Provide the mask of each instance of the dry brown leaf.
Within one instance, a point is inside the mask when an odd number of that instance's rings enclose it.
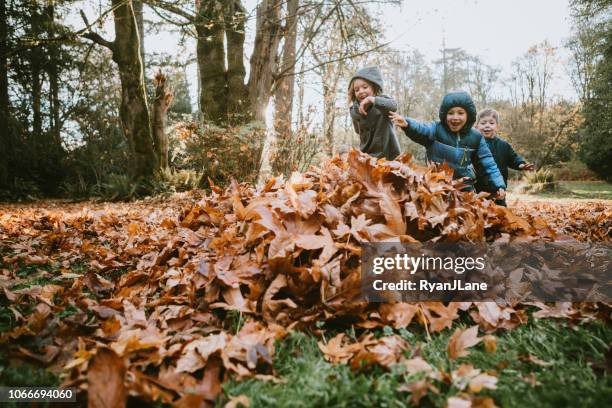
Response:
[[[249,398],[245,395],[237,395],[239,396],[234,396],[230,397],[230,399],[224,406],[224,408],[238,408],[240,407],[249,408],[250,404],[250,402]]]
[[[450,359],[455,359],[466,356],[470,353],[466,349],[479,343],[483,339],[478,337],[478,326],[472,326],[471,328],[465,329],[457,328],[449,340],[447,350]]]
[[[497,349],[497,339],[495,336],[491,335],[487,335],[482,338],[485,348],[486,352],[491,353],[495,353]]]
[[[125,386],[125,380],[126,368],[122,359],[110,349],[103,348],[97,350],[96,354],[90,362],[87,372],[88,394],[88,407],[93,408],[118,408],[125,407],[127,394]]]

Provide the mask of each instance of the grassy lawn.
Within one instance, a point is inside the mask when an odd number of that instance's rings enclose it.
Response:
[[[480,395],[492,397],[498,406],[509,407],[537,406],[542,407],[576,406],[589,407],[606,406],[612,393],[612,382],[606,371],[606,356],[611,355],[609,346],[612,342],[612,330],[606,322],[596,321],[580,326],[573,326],[566,321],[537,320],[513,330],[497,333],[497,352],[487,354],[482,343],[473,348],[468,356],[454,361],[448,359],[446,349],[452,331],[446,330],[428,340],[419,326],[411,326],[411,330],[401,330],[396,332],[408,341],[432,365],[446,372],[454,370],[463,363],[468,363],[479,369],[497,375],[499,380],[496,390],[483,390]],[[274,363],[276,374],[286,382],[282,384],[252,380],[240,382],[232,381],[224,385],[226,396],[247,395],[252,407],[396,407],[409,406],[410,394],[399,390],[402,385],[417,379],[419,374],[408,376],[398,364],[389,371],[376,367],[364,372],[353,372],[348,365],[333,365],[325,361],[317,345],[317,338],[303,333],[294,333],[278,345]],[[428,393],[421,401],[421,406],[443,406],[448,398],[459,393],[457,387],[441,382],[434,382],[440,394]],[[521,358],[529,355],[537,357],[537,363]]]
[[[604,181],[559,181],[560,191],[550,192],[546,192],[535,194],[521,194],[517,192],[518,182],[510,183],[510,188],[509,199],[524,199],[528,200],[539,199],[582,200],[612,200],[612,184]]]

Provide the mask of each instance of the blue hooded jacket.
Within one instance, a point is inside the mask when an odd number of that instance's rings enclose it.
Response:
[[[471,181],[467,183],[472,185],[476,179],[476,169],[484,172],[489,184],[496,189],[505,189],[504,180],[495,162],[483,135],[471,126],[475,123],[477,113],[475,105],[468,93],[461,91],[447,94],[443,99],[439,112],[440,121],[433,122],[429,124],[419,122],[411,118],[406,118],[408,126],[403,130],[411,140],[426,147],[427,159],[437,163],[447,162],[454,171],[454,178],[469,177]],[[459,132],[455,133],[451,131],[446,122],[447,112],[454,107],[460,107],[466,110],[468,116],[466,124]]]

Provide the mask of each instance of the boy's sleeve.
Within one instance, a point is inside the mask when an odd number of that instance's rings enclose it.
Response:
[[[375,97],[375,101],[374,106],[384,113],[393,112],[397,111],[397,105],[396,101],[389,97],[385,95],[380,95]]]
[[[411,118],[405,117],[408,124],[407,128],[403,128],[404,133],[413,141],[427,147],[433,143],[434,139],[435,122],[430,124],[421,123]]]
[[[526,161],[518,154],[517,154],[513,148],[510,143],[507,143],[508,154],[509,160],[509,167],[515,170],[519,170],[519,166],[526,163]]]
[[[482,169],[484,169],[489,181],[490,185],[495,187],[495,191],[501,188],[505,189],[506,187],[502,176],[484,138],[485,137],[481,137],[477,152],[477,157]]]

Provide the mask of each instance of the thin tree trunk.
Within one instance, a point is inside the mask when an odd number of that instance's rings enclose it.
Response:
[[[155,144],[156,154],[157,154],[160,168],[164,169],[168,167],[168,138],[165,131],[167,120],[167,112],[173,98],[172,94],[166,87],[166,76],[159,71],[154,78],[153,82],[155,87],[155,99],[153,103],[152,120],[152,132]]]
[[[300,130],[304,125],[304,107],[305,85],[305,72],[304,74],[305,61],[303,58],[302,60],[299,73],[299,79],[298,84],[299,82],[298,99],[298,121],[297,126]]]
[[[245,83],[246,73],[244,62],[244,54],[245,26],[246,12],[239,0],[234,0],[228,4],[225,14],[225,29],[227,44],[227,106],[229,122],[233,124],[246,122],[249,120],[248,109],[249,111],[248,90]]]
[[[331,156],[334,152],[335,143],[334,130],[336,111],[336,105],[337,87],[340,73],[343,69],[344,64],[341,62],[338,64],[328,64],[325,68],[325,74],[323,78],[324,118],[323,124],[326,153]]]
[[[277,71],[278,59],[278,47],[282,37],[281,16],[281,9],[283,0],[263,0],[257,9],[256,32],[254,47],[250,62],[249,95],[251,109],[255,120],[265,122],[265,113],[269,104],[274,80],[274,75]]]
[[[61,129],[60,116],[59,83],[59,78],[57,66],[58,54],[58,49],[56,44],[51,44],[48,49],[49,57],[49,62],[47,65],[47,71],[49,78],[50,96],[49,94],[50,112],[50,131],[53,142],[58,152],[62,150],[60,133]],[[48,32],[50,38],[55,38],[54,19],[54,7],[52,2],[47,6],[45,15],[47,19],[49,29]]]
[[[12,133],[9,125],[10,105],[8,93],[8,62],[7,25],[6,2],[0,0],[0,129],[3,131],[0,131],[0,188],[7,188],[9,183],[10,176],[8,163],[10,155],[9,147],[11,146]]]
[[[275,90],[275,111],[274,124],[276,135],[276,151],[274,163],[271,165],[275,172],[281,172],[285,173],[289,171],[288,166],[289,149],[291,148],[292,130],[292,117],[295,75],[294,77],[296,58],[297,24],[298,0],[288,0],[284,31],[284,41],[282,57],[282,63],[280,69],[282,76],[277,79]]]
[[[218,0],[201,0],[198,7],[195,27],[198,36],[197,41],[197,59],[200,77],[200,107],[203,120],[221,123],[227,121],[227,96],[225,62],[223,15],[223,2]]]
[[[42,115],[41,110],[42,88],[42,60],[43,58],[42,47],[38,46],[32,48],[29,55],[30,59],[31,88],[32,106],[32,128],[31,141],[33,149],[33,161],[34,173],[38,175],[37,167],[44,152],[44,137],[42,133]],[[38,8],[38,4],[32,3],[30,8],[31,12],[31,35],[38,39],[41,35],[42,19]]]

